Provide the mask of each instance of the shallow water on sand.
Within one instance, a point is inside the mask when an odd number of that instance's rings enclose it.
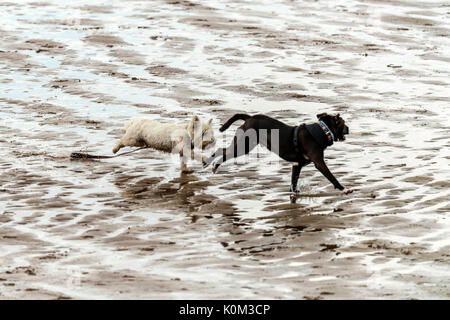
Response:
[[[450,76],[450,7],[446,2],[392,1],[267,1],[207,1],[119,1],[107,5],[100,1],[0,3],[1,20],[0,78],[0,298],[117,298],[184,299],[273,298],[277,299],[404,298],[449,298],[450,198],[450,118],[448,89]],[[296,204],[289,204],[290,166],[260,148],[249,156],[223,165],[215,176],[193,161],[194,174],[180,176],[178,160],[169,155],[147,150],[124,157],[99,161],[71,161],[68,156],[75,150],[109,155],[125,122],[136,116],[183,124],[195,113],[206,119],[213,117],[219,146],[229,143],[234,126],[223,136],[216,130],[232,113],[264,113],[291,124],[313,121],[318,112],[340,113],[350,127],[349,137],[326,150],[327,165],[343,185],[356,191],[343,197],[312,165],[303,169],[300,180],[301,196]]]

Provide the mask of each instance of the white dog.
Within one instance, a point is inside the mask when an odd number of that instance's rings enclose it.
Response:
[[[114,154],[123,147],[129,146],[140,147],[148,147],[165,152],[172,153],[178,153],[180,156],[182,172],[190,172],[186,165],[189,155],[194,159],[194,148],[204,149],[215,142],[214,134],[211,126],[212,118],[204,124],[196,114],[192,118],[189,124],[183,125],[163,123],[154,120],[144,119],[132,119],[121,131],[126,133],[117,143],[113,149]]]

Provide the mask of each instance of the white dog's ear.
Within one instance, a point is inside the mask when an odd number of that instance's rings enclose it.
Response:
[[[196,115],[195,114],[192,118],[188,128],[188,131],[191,137],[191,139],[194,135],[194,131],[197,126],[198,128],[199,121],[200,123],[200,118]]]

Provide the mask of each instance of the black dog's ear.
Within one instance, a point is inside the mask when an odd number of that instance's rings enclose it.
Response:
[[[327,116],[327,113],[320,113],[322,114],[318,114],[316,115],[319,120],[321,118]]]
[[[337,114],[333,116],[333,117],[337,124],[339,122],[341,118],[339,113],[337,113]]]

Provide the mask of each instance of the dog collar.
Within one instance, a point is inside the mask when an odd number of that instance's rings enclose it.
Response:
[[[324,132],[325,136],[326,135],[328,142],[329,145],[332,145],[334,140],[334,134],[332,132],[325,123],[324,121],[319,121],[319,124],[321,128]]]

